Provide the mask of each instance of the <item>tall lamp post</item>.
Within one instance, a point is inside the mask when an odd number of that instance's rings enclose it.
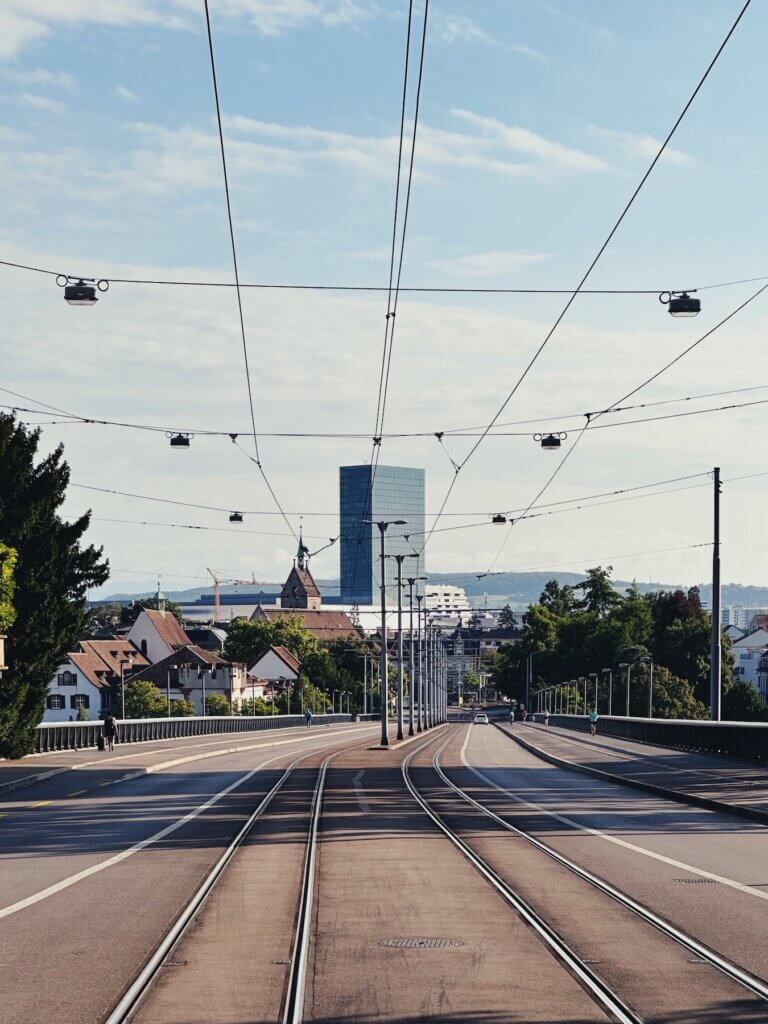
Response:
[[[594,679],[595,683],[595,710],[598,710],[598,673],[594,672],[589,673],[589,678]],[[586,714],[586,708],[585,711]]]
[[[630,685],[631,663],[620,663],[618,667],[621,669],[626,669],[627,674],[626,677],[626,705],[625,709],[626,717],[630,717]]]
[[[414,650],[413,591],[414,585],[419,581],[426,580],[427,576],[407,577],[406,581],[409,586],[409,721],[408,730],[409,736],[414,736],[414,707],[416,699],[415,654]]]
[[[404,696],[404,662],[402,616],[402,589],[403,585],[402,574],[402,566],[405,558],[418,558],[417,554],[399,553],[388,557],[395,559],[397,567],[397,622],[398,644],[398,677],[397,700],[397,739],[402,741],[404,720],[403,716]]]
[[[424,712],[424,656],[422,630],[422,604],[424,600],[424,595],[416,594],[417,610],[417,632],[418,654],[417,674],[418,676],[418,702],[417,725],[417,732],[422,732],[426,727]]]
[[[609,718],[612,714],[612,668],[602,668],[603,674],[608,673],[608,684],[609,688],[608,695],[608,712]]]
[[[387,640],[386,611],[386,571],[385,536],[387,528],[391,525],[407,525],[407,521],[400,519],[396,520],[362,520],[363,525],[374,525],[378,527],[380,535],[380,552],[381,574],[380,588],[381,602],[381,638],[380,671],[381,727],[381,746],[389,747],[388,724],[388,663]]]
[[[640,660],[649,663],[649,680],[648,703],[648,717],[653,718],[653,658],[649,656]]]

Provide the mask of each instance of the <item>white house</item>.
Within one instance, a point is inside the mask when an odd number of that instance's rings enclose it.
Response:
[[[197,715],[203,714],[203,692],[206,698],[213,694],[218,694],[226,698],[232,707],[237,705],[247,694],[245,667],[240,664],[230,662],[215,653],[188,643],[159,661],[145,667],[132,675],[129,681],[149,680],[165,695],[170,688],[171,701],[183,698],[193,703]]]
[[[247,674],[261,680],[265,680],[270,683],[291,684],[297,679],[301,669],[301,664],[290,651],[281,646],[272,646],[262,656],[249,667]]]
[[[119,693],[121,678],[126,676],[136,668],[147,664],[147,660],[136,647],[128,641],[116,638],[111,640],[81,641],[81,651],[69,653],[66,661],[59,666],[49,685],[43,722],[64,722],[77,719],[82,707],[90,720],[99,720],[104,712],[110,709],[119,716],[121,708],[114,706]]]
[[[749,682],[756,690],[759,688],[758,669],[761,656],[768,650],[768,629],[759,628],[737,640],[731,645],[735,663],[734,670],[735,678],[739,681]]]
[[[173,614],[166,610],[143,609],[129,631],[127,637],[153,665],[183,647],[189,645],[191,641]]]

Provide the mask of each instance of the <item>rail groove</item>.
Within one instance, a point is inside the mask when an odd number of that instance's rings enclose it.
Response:
[[[402,761],[401,769],[404,781],[411,794],[432,821],[507,903],[538,935],[554,955],[582,985],[601,1008],[615,1021],[625,1024],[642,1024],[641,1020],[607,984],[576,954],[550,925],[445,822],[418,790],[411,779],[409,771],[411,759],[423,748],[418,748]],[[433,765],[449,741],[450,737],[437,749],[433,759]]]
[[[760,998],[768,1001],[768,985],[764,982],[680,929],[628,895],[535,837],[518,828],[467,793],[447,776],[440,765],[439,758],[448,741],[436,751],[433,760],[433,767],[443,782],[461,798],[506,830],[530,844],[631,911],[661,932]],[[514,796],[480,770],[471,765],[462,757],[465,767],[489,786],[508,796]]]

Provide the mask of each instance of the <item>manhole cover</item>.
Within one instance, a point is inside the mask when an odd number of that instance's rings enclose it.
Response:
[[[711,884],[719,884],[716,879],[704,878],[676,878],[675,881],[684,884],[694,885]]]
[[[424,948],[431,949],[463,946],[462,941],[441,937],[408,937],[406,938],[391,938],[381,941],[380,944],[386,947],[403,949]]]
[[[187,965],[188,961],[186,960],[181,960],[177,961],[168,961],[164,962],[163,967],[176,967],[183,966]]]
[[[276,965],[291,965],[291,959],[280,959],[271,961],[271,964]]]

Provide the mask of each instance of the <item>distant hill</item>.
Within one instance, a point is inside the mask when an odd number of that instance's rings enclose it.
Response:
[[[429,576],[432,582],[462,586],[473,604],[480,605],[486,602],[492,607],[508,603],[514,606],[525,606],[537,600],[547,581],[554,578],[561,584],[573,585],[585,579],[585,574],[562,572],[540,572],[518,573],[511,572],[482,578],[467,573],[434,573]],[[722,586],[722,605],[742,605],[748,607],[768,607],[768,587],[729,583]],[[253,585],[222,585],[222,594],[280,593],[281,585],[273,582],[264,582]],[[191,602],[204,595],[212,598],[212,589],[200,587],[177,591],[166,591],[166,596],[173,601]],[[650,583],[638,582],[638,587],[642,593],[661,590],[687,589],[686,585],[670,583]],[[154,591],[138,593],[114,593],[101,600],[129,601],[151,596]],[[317,581],[323,595],[338,594],[339,580],[325,579]],[[711,584],[703,583],[699,585],[703,602],[709,603],[711,596]],[[623,590],[630,585],[630,581],[614,580],[616,587]]]

